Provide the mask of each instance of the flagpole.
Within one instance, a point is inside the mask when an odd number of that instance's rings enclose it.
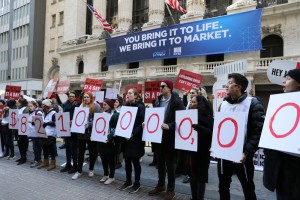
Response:
[[[176,24],[172,14],[169,8],[169,6],[165,1],[165,4],[171,17],[174,24]]]

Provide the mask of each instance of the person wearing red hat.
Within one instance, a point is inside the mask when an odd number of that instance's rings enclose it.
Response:
[[[276,190],[276,195],[278,200],[296,200],[300,199],[300,173],[299,169],[300,163],[300,158],[299,154],[293,154],[275,150],[265,149],[264,152],[265,153],[264,168],[263,183],[266,188],[272,191]],[[285,81],[283,83],[284,85],[283,90],[285,93],[294,92],[300,92],[300,69],[294,69],[287,72]]]
[[[157,150],[158,177],[158,182],[154,190],[149,191],[149,195],[151,196],[155,195],[161,192],[165,191],[165,187],[166,167],[168,170],[168,182],[167,189],[166,200],[170,200],[174,198],[175,194],[174,190],[175,188],[175,171],[177,163],[177,157],[178,152],[175,148],[175,112],[178,110],[184,110],[185,108],[182,102],[177,93],[173,93],[173,82],[170,80],[163,80],[160,85],[160,90],[161,94],[156,102],[155,101],[154,107],[165,107],[165,117],[164,122],[161,127],[163,131],[162,140],[161,144],[158,145]]]

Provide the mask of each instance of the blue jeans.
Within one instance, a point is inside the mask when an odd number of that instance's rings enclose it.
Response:
[[[42,149],[40,144],[39,143],[39,139],[38,137],[34,137],[33,139],[32,137],[33,147],[34,157],[34,161],[41,161],[41,155]]]

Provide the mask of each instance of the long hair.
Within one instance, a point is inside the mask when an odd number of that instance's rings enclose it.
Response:
[[[90,97],[90,102],[89,104],[85,104],[84,100],[83,100],[81,105],[83,106],[81,107],[88,107],[89,109],[89,117],[92,118],[93,118],[95,110],[94,100],[94,96],[93,96],[92,92],[88,91],[89,92],[85,92],[83,96],[86,94]]]
[[[197,103],[198,105],[198,110],[201,111],[199,112],[204,114],[206,115],[213,116],[213,111],[211,103],[203,96],[197,95],[199,96],[196,96]]]

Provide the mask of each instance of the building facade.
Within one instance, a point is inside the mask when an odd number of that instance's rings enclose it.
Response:
[[[43,77],[44,45],[45,25],[45,1],[31,0],[0,0],[0,90],[5,90],[6,85],[22,86],[22,93],[26,95],[35,96],[39,95],[42,91]]]
[[[52,78],[69,79],[71,82],[71,89],[80,91],[86,77],[104,80],[104,87],[112,87],[121,88],[121,94],[127,84],[142,84],[146,81],[157,80],[168,78],[175,80],[180,69],[186,69],[204,75],[204,80],[203,84],[211,94],[212,87],[216,80],[214,72],[215,67],[221,65],[241,60],[246,60],[247,66],[246,74],[256,91],[256,95],[261,96],[266,104],[270,94],[282,92],[282,88],[269,82],[266,72],[270,62],[276,59],[282,59],[300,61],[300,26],[300,0],[264,0],[260,1],[238,0],[218,2],[214,0],[178,0],[187,11],[186,15],[174,10],[169,12],[163,0],[140,1],[136,0],[87,0],[116,28],[110,36],[104,32],[100,24],[88,9],[84,1],[64,0],[48,0],[46,12],[44,76],[44,85]],[[110,66],[106,65],[106,37],[115,37],[139,31],[144,31],[180,23],[185,23],[222,15],[228,15],[258,8],[263,7],[262,24],[262,41],[263,49],[259,51],[178,58],[138,62]]]

